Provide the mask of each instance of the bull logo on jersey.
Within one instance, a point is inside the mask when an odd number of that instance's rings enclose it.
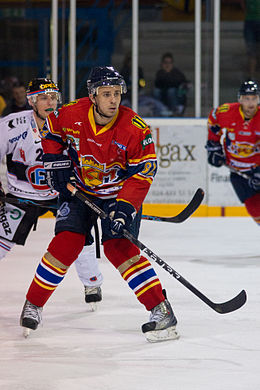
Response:
[[[113,165],[110,167],[106,167],[106,164],[103,164],[98,161],[92,156],[88,155],[89,156],[82,156],[81,158],[82,174],[85,184],[91,187],[94,186],[98,186],[111,183],[112,182],[116,182],[118,178],[118,172],[120,168],[118,165]]]
[[[26,176],[28,181],[32,186],[35,190],[40,191],[45,191],[49,190],[49,186],[47,185],[46,178],[46,173],[42,165],[34,165],[36,166],[29,167],[26,172]]]
[[[255,146],[256,145],[245,143],[238,143],[234,144],[231,144],[228,148],[228,150],[232,155],[237,157],[238,156],[242,158],[247,158],[254,155],[256,153]]]

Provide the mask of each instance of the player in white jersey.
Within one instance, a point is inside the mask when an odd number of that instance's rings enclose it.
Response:
[[[11,114],[0,120],[0,132],[1,136],[0,151],[0,163],[6,155],[7,173],[7,192],[6,196],[0,182],[0,209],[0,260],[5,257],[15,244],[24,245],[32,227],[36,228],[38,218],[49,210],[55,215],[57,211],[61,217],[63,210],[57,210],[57,201],[58,193],[47,185],[42,160],[43,153],[39,131],[49,113],[56,110],[57,106],[61,99],[58,87],[51,79],[37,78],[29,82],[27,93],[28,100],[32,110]],[[103,278],[98,266],[92,235],[86,238],[86,245],[75,263],[79,278],[85,287],[85,301],[91,304],[95,310],[95,302],[102,300],[101,287]]]

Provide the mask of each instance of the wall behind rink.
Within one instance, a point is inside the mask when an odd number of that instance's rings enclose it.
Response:
[[[230,183],[229,176],[229,171],[226,167],[217,168],[211,167],[207,162],[207,155],[205,147],[207,136],[207,119],[155,119],[147,118],[146,121],[149,125],[151,129],[155,145],[158,158],[158,172],[147,196],[144,205],[145,213],[162,215],[171,215],[178,210],[182,210],[180,206],[189,202],[197,188],[201,187],[205,192],[205,197],[203,202],[196,215],[207,216],[236,215],[238,216],[247,215],[245,209],[238,200]]]

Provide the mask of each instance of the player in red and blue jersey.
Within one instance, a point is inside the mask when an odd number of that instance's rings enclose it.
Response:
[[[157,161],[152,137],[148,126],[135,112],[128,108],[120,105],[121,95],[126,92],[125,80],[113,67],[97,67],[92,69],[87,85],[89,96],[68,104],[50,114],[41,131],[44,166],[46,170],[49,184],[60,193],[59,200],[60,207],[56,218],[55,235],[40,263],[26,297],[26,301],[21,317],[21,325],[26,328],[36,329],[40,321],[42,308],[65,275],[70,265],[74,262],[82,248],[86,236],[93,225],[93,212],[67,190],[67,184],[74,175],[78,184],[91,200],[104,210],[109,217],[101,221],[103,246],[105,255],[118,271],[133,291],[138,299],[151,313],[149,322],[141,327],[148,341],[177,338],[176,327],[177,321],[163,290],[159,279],[150,263],[135,245],[123,237],[123,229],[132,230],[136,215],[146,196],[157,170]],[[166,335],[160,335],[166,329]]]
[[[247,211],[258,224],[260,224],[260,120],[259,97],[260,93],[258,85],[255,81],[246,81],[241,84],[238,96],[240,102],[234,103],[226,103],[211,111],[208,120],[208,139],[206,147],[208,154],[208,162],[212,165],[218,167],[225,165],[231,170],[230,177],[231,183],[240,201],[245,204]]]

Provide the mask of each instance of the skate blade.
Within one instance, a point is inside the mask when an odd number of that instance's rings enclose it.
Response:
[[[28,338],[31,332],[31,329],[29,328],[25,328],[24,326],[23,330],[23,334],[24,338]]]
[[[147,341],[152,343],[178,339],[180,337],[176,330],[176,328],[177,327],[173,326],[166,329],[154,331],[146,332],[145,335]]]
[[[95,302],[89,302],[88,305],[89,303],[90,309],[92,312],[93,312],[97,311],[97,303]]]

